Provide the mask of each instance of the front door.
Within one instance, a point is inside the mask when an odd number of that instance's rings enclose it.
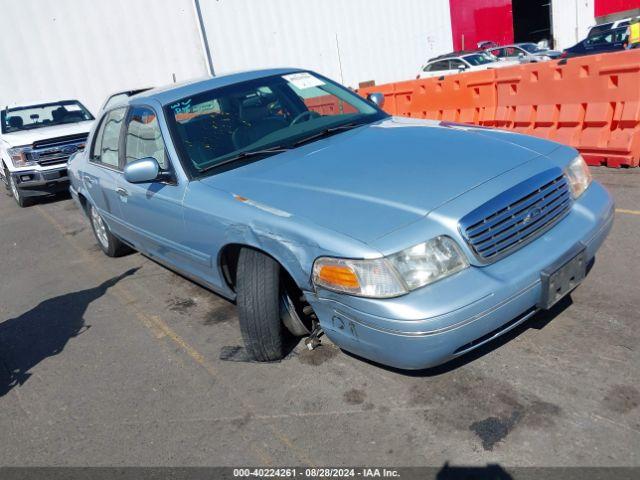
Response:
[[[120,177],[118,188],[121,209],[127,232],[126,237],[131,240],[135,247],[150,256],[183,270],[189,270],[191,260],[189,252],[184,246],[183,199],[187,181],[179,180],[169,159],[156,113],[151,107],[143,106],[131,107],[127,116],[123,140],[121,143],[123,168],[128,164],[136,160],[151,157],[155,159],[163,172],[169,172],[173,180],[133,184]]]

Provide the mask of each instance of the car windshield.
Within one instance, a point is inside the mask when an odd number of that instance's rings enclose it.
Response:
[[[80,122],[94,119],[90,112],[78,101],[73,100],[19,107],[7,108],[0,112],[0,121],[2,128],[2,133],[9,133],[58,125]]]
[[[539,48],[537,44],[531,43],[527,43],[525,44],[521,44],[519,45],[521,48],[529,53],[536,53],[545,51],[547,50]]]
[[[496,58],[488,53],[479,53],[475,54],[472,54],[461,57],[472,66],[478,66],[487,64],[495,62]]]
[[[308,72],[299,72],[288,74],[271,76],[206,91],[166,105],[164,110],[174,143],[186,167],[196,176],[236,159],[273,154],[306,141],[312,141],[346,129],[381,119],[387,115],[353,92],[321,76]]]

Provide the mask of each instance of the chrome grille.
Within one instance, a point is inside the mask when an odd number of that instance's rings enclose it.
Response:
[[[47,166],[66,163],[69,157],[77,151],[83,151],[87,140],[88,134],[79,134],[49,139],[35,142],[30,153],[31,158],[39,164],[43,166]]]
[[[478,258],[487,262],[494,261],[521,247],[550,228],[568,213],[572,202],[567,182],[560,169],[552,169],[519,184],[486,203],[463,218],[460,223],[460,230],[471,248]]]

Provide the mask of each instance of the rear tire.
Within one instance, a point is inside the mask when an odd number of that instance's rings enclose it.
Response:
[[[284,326],[281,321],[280,314],[280,266],[275,260],[268,256],[252,249],[241,249],[239,256],[237,270],[237,302],[241,332],[247,352],[257,361],[263,362],[280,360],[283,356],[285,337]]]
[[[106,255],[110,257],[117,257],[122,256],[130,252],[132,249],[123,243],[110,232],[109,228],[102,218],[97,210],[93,205],[89,205],[88,212],[92,228],[97,242],[99,246]]]

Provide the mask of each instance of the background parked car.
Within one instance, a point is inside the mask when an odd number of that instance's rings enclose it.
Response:
[[[486,41],[479,41],[477,44],[477,48],[480,50],[486,50],[497,47],[499,46],[498,42],[485,40]]]
[[[0,113],[0,175],[7,189],[21,207],[27,206],[34,197],[47,195],[68,190],[68,181],[66,165],[68,158],[76,152],[83,149],[94,118],[90,112],[77,100],[61,101],[3,107]]]
[[[600,32],[591,36],[571,47],[564,50],[562,57],[571,57],[588,55],[623,50],[628,39],[628,26],[623,26],[617,28]]]
[[[518,61],[522,63],[534,63],[559,58],[562,52],[540,48],[536,43],[519,43],[517,44],[507,45],[490,49],[487,51],[501,60],[509,60]]]
[[[425,78],[445,76],[470,71],[476,71],[518,65],[519,61],[509,61],[511,60],[500,61],[495,57],[483,51],[478,51],[474,52],[461,52],[444,55],[430,59],[428,63],[421,69],[416,78]]]

